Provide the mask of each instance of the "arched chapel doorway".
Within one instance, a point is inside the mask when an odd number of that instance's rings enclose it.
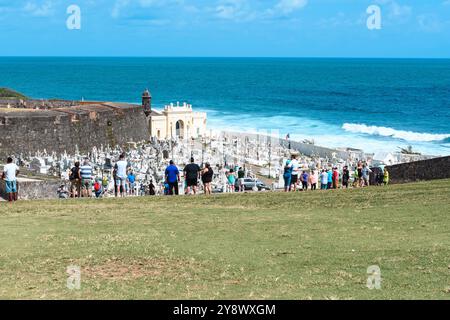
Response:
[[[183,139],[184,137],[184,122],[181,120],[180,120],[176,122],[176,137]]]

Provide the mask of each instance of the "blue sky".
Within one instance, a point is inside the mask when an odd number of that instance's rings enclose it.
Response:
[[[239,0],[28,0],[0,0],[0,56],[179,56],[298,57],[403,57],[450,58],[450,0]],[[365,9],[374,3],[382,9],[382,30],[368,30],[366,23],[368,16]],[[67,30],[67,6],[77,4],[81,10],[81,30]]]

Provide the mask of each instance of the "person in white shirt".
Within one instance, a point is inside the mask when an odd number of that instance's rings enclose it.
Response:
[[[322,170],[322,172],[320,176],[321,186],[321,190],[326,190],[328,187],[328,175],[326,171],[327,170]]]
[[[370,173],[372,173],[372,171],[367,164],[364,164],[363,167],[362,172],[362,176],[363,186],[364,186],[368,187],[370,184]]]
[[[299,163],[296,155],[292,155],[292,158],[291,162],[292,170],[291,179],[292,191],[296,192],[296,187],[298,182],[299,172]]]
[[[13,164],[13,160],[10,156],[7,160],[7,165],[4,166],[3,174],[2,175],[2,179],[5,180],[6,184],[6,193],[8,194],[8,198],[9,202],[17,201],[18,199],[17,180],[16,178],[19,173],[19,168],[14,162]]]
[[[119,159],[115,166],[116,178],[116,185],[120,193],[121,197],[124,197],[126,193],[127,171],[128,167],[129,168],[128,163],[125,159],[125,155],[123,154],[122,154]]]

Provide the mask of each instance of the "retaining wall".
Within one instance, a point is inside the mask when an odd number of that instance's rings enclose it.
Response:
[[[390,174],[390,183],[394,184],[403,183],[450,178],[450,156],[445,157],[437,158],[426,160],[413,162],[400,164],[386,167]]]
[[[0,109],[0,157],[32,153],[45,150],[60,153],[65,152],[74,153],[77,145],[81,152],[90,151],[93,146],[108,145],[112,146],[125,144],[129,142],[138,142],[149,139],[149,132],[148,123],[141,106],[121,104],[103,103],[102,104],[84,105],[73,107],[48,110],[13,109]]]
[[[25,200],[48,199],[54,199],[58,198],[57,191],[58,188],[61,184],[61,182],[57,180],[40,180],[28,179],[25,181],[23,181],[19,178],[17,183],[19,196],[19,200]],[[7,200],[6,188],[5,181],[0,180],[0,195],[3,199]]]

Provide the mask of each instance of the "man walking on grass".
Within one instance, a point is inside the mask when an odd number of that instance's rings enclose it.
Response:
[[[11,202],[16,201],[18,200],[17,181],[16,177],[19,173],[19,169],[17,165],[13,163],[13,159],[9,156],[7,160],[7,165],[4,166],[4,170],[2,176],[2,180],[5,180],[6,186],[6,192],[8,195],[8,201]]]

